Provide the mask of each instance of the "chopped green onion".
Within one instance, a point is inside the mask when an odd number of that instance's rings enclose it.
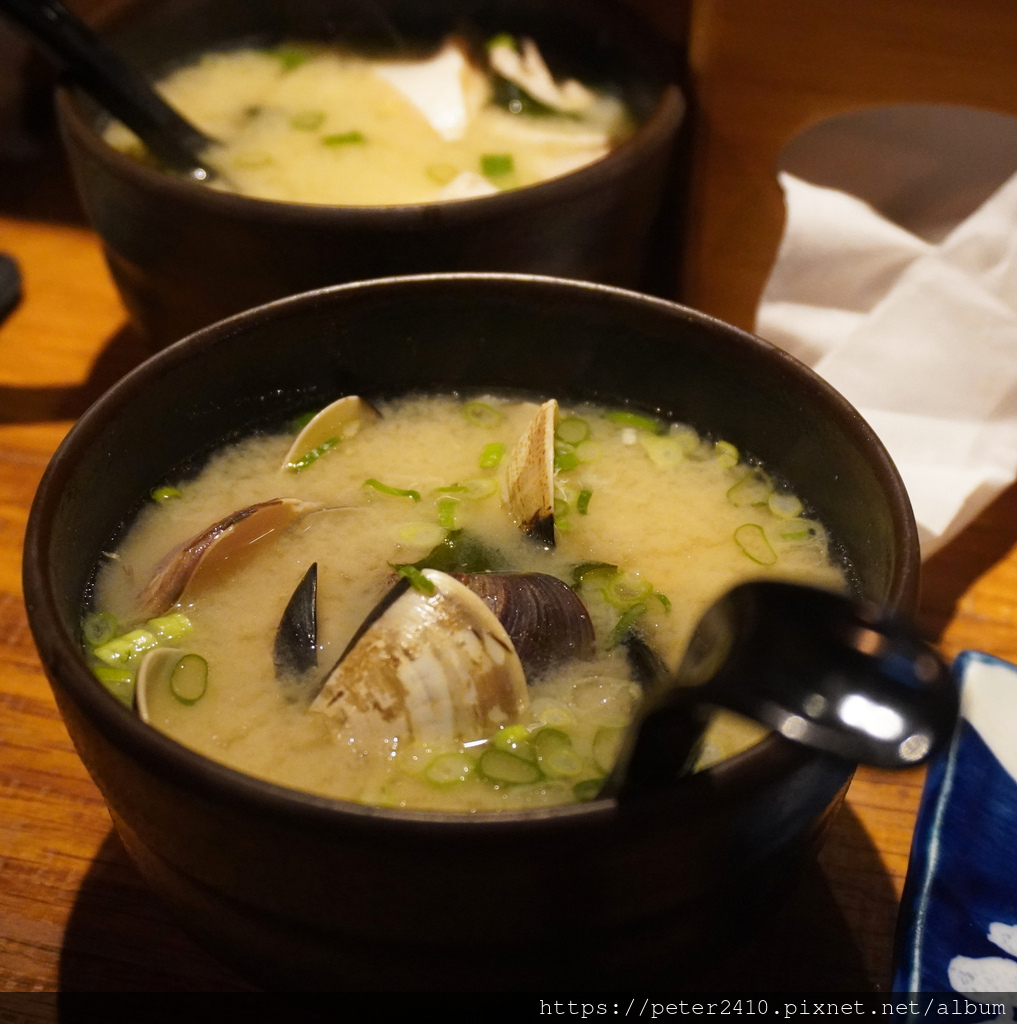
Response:
[[[174,613],[169,615],[152,618],[146,622],[146,626],[158,640],[164,641],[177,639],[191,632],[193,627],[189,618],[181,613]]]
[[[533,743],[538,763],[545,775],[552,778],[571,777],[579,774],[582,766],[579,758],[574,751],[571,738],[565,733],[553,728],[543,728],[534,736]]]
[[[768,566],[775,564],[777,560],[777,556],[766,537],[761,527],[756,524],[744,524],[736,529],[733,536],[735,542],[745,555],[758,564]]]
[[[497,732],[492,740],[495,749],[507,752],[530,762],[536,762],[537,756],[530,742],[530,732],[523,724],[517,724],[512,726],[504,727]]]
[[[485,778],[494,783],[511,784],[523,784],[537,782],[542,778],[542,772],[535,762],[526,760],[509,752],[493,748],[485,751],[479,762],[479,771]]]
[[[494,494],[498,489],[497,481],[491,477],[484,477],[480,478],[472,478],[435,489],[434,493],[441,494],[462,494],[472,500],[481,500]]]
[[[309,59],[309,54],[304,50],[293,47],[280,47],[280,48],[263,51],[268,55],[279,61],[284,71],[290,71],[298,67],[304,63]]]
[[[679,439],[675,437],[654,435],[643,432],[638,436],[638,442],[654,465],[662,469],[667,469],[678,465],[686,459],[686,451]]]
[[[588,489],[582,489],[579,494],[577,500],[576,505],[578,513],[584,515],[588,514],[589,503],[592,497],[592,490]]]
[[[459,503],[457,499],[450,497],[443,497],[437,502],[438,512],[438,523],[443,529],[450,530],[456,530],[456,510]]]
[[[602,446],[596,442],[587,440],[576,446],[575,452],[581,463],[585,464],[594,462],[602,456]]]
[[[448,753],[436,756],[425,768],[423,774],[427,781],[434,785],[442,788],[464,783],[476,768],[476,763],[470,756],[464,753]]]
[[[573,793],[577,802],[588,802],[594,800],[598,795],[603,785],[603,779],[587,779],[575,784],[573,788]]]
[[[397,570],[398,575],[408,580],[413,587],[420,592],[429,595],[433,594],[436,589],[435,584],[430,580],[418,569],[412,565],[392,565],[390,562],[391,567]]]
[[[823,535],[824,531],[818,523],[807,519],[794,519],[780,525],[778,534],[782,540],[799,541]]]
[[[96,657],[105,664],[112,667],[121,666],[131,661],[139,654],[159,645],[159,641],[149,630],[135,629],[96,647],[93,652]]]
[[[795,495],[788,492],[775,492],[768,497],[768,505],[771,512],[776,516],[783,519],[796,519],[803,510],[802,502]]]
[[[208,666],[206,660],[199,655],[191,653],[181,657],[174,667],[170,677],[170,691],[177,700],[188,705],[196,703],[206,693],[208,678]]]
[[[505,443],[500,442],[493,442],[484,446],[481,452],[479,463],[480,468],[493,468],[498,466],[504,456],[506,449]]]
[[[130,669],[117,668],[101,665],[92,669],[94,675],[113,696],[128,708],[132,708],[134,703],[135,681],[134,673]]]
[[[365,137],[361,131],[357,130],[353,130],[343,133],[335,133],[323,136],[321,140],[322,144],[331,147],[337,147],[354,144],[361,144],[366,141]]]
[[[493,427],[499,425],[504,417],[502,411],[485,402],[479,401],[468,401],[462,408],[463,415],[472,425],[483,427]]]
[[[304,131],[314,131],[321,127],[325,120],[326,116],[324,112],[319,110],[307,110],[299,113],[290,118],[290,127],[295,130]]]
[[[106,643],[114,638],[118,633],[120,625],[116,617],[108,612],[97,612],[89,615],[82,621],[82,632],[85,643],[91,647],[96,647]]]
[[[646,604],[638,603],[633,605],[623,612],[615,626],[605,641],[605,650],[611,650],[622,641],[636,620],[647,611]]]
[[[668,428],[666,423],[655,418],[643,415],[627,410],[612,410],[605,413],[605,418],[621,426],[633,427],[657,435],[665,433]]]
[[[568,515],[570,508],[569,503],[565,500],[556,496],[553,501],[553,514],[556,520],[563,518]]]
[[[233,165],[242,169],[257,169],[272,166],[275,162],[269,154],[263,152],[253,151],[236,153],[232,158]]]
[[[573,446],[578,445],[590,436],[590,427],[587,421],[581,417],[571,416],[560,420],[555,429],[555,437]]]
[[[626,608],[650,596],[653,592],[652,584],[647,581],[629,575],[625,573],[618,573],[608,581],[602,592],[606,600],[615,607]]]
[[[607,774],[617,761],[625,731],[623,728],[611,727],[600,727],[594,737],[592,749],[594,761],[599,769]]]
[[[500,177],[511,173],[514,169],[514,160],[512,154],[508,153],[485,154],[480,157],[481,173],[487,177]]]
[[[492,37],[487,43],[487,49],[490,50],[496,47],[503,46],[507,46],[517,51],[517,45],[514,36],[508,33],[499,33]]]
[[[664,594],[660,592],[654,592],[653,597],[657,599],[661,604],[666,612],[670,612],[672,607],[670,599]]]
[[[182,493],[178,488],[170,486],[163,486],[153,489],[151,492],[152,499],[160,503],[170,500],[182,497]]]
[[[418,491],[410,489],[402,489],[393,487],[382,483],[375,478],[366,479],[363,485],[365,487],[370,487],[384,494],[399,497],[409,497],[415,502],[420,502],[420,495]]]
[[[756,506],[766,504],[773,491],[773,483],[770,477],[761,469],[757,467],[750,470],[727,491],[727,500],[736,507]]]
[[[555,471],[563,472],[567,472],[577,468],[580,464],[579,457],[574,450],[570,450],[560,451],[556,450],[554,456],[553,463]]]
[[[287,463],[286,467],[290,472],[297,473],[301,472],[314,463],[326,453],[340,443],[341,437],[334,437],[328,439],[296,459]]]
[[[740,460],[740,456],[737,448],[731,443],[722,440],[716,442],[714,446],[714,454],[718,462],[723,466],[730,467],[737,465]]]
[[[604,562],[587,562],[574,567],[572,574],[574,587],[581,587],[591,580],[595,582],[596,578],[606,576],[611,577],[618,573],[619,569],[617,565]]]

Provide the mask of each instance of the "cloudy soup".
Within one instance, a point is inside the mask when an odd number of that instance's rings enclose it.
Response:
[[[553,75],[532,39],[498,36],[479,55],[454,38],[425,60],[379,60],[320,46],[291,44],[271,50],[244,49],[209,53],[156,84],[159,91],[180,112],[218,142],[204,156],[218,174],[213,186],[263,199],[338,205],[412,204],[490,195],[558,177],[598,160],[632,133],[634,125],[624,103],[616,96]],[[144,159],[144,147],[125,127],[114,122],[105,135],[113,146]]]
[[[107,688],[155,727],[196,751],[248,774],[314,793],[389,807],[470,811],[536,807],[590,799],[598,792],[643,692],[628,655],[634,632],[674,670],[700,615],[727,589],[748,579],[780,578],[842,591],[846,576],[829,554],[826,534],[798,500],[726,442],[628,410],[500,398],[412,397],[375,406],[350,395],[276,435],[259,434],[218,451],[196,476],[167,481],[153,492],[118,548],[103,556],[82,630],[91,666]],[[763,730],[729,714],[718,714],[706,735],[700,767],[757,742]]]

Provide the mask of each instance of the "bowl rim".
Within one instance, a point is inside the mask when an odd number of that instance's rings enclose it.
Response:
[[[663,71],[646,77],[649,84],[659,83],[659,96],[653,109],[632,135],[602,157],[575,170],[531,185],[489,195],[449,200],[355,206],[265,199],[224,191],[145,165],[109,145],[93,126],[93,119],[86,114],[84,93],[75,84],[58,84],[55,102],[60,127],[66,141],[76,143],[114,175],[142,191],[194,208],[198,212],[217,212],[222,215],[270,222],[325,223],[328,227],[394,229],[436,219],[452,224],[512,215],[519,208],[547,207],[598,189],[649,162],[655,153],[673,144],[685,119],[687,104],[673,74]],[[646,33],[653,31],[643,18]],[[625,11],[629,19],[639,12]]]
[[[165,370],[196,358],[205,349],[261,323],[286,318],[291,312],[342,302],[344,296],[431,288],[436,285],[457,288],[501,284],[600,297],[619,305],[654,309],[721,334],[786,368],[824,398],[846,432],[873,456],[872,467],[885,489],[893,512],[899,564],[886,604],[912,612],[917,601],[920,560],[916,525],[904,485],[887,451],[870,426],[844,397],[796,358],[755,335],[676,302],[609,285],[533,274],[458,272],[387,277],[330,286],[270,302],[209,325],[155,353],[123,377],[89,407],[63,439],[46,468],[31,506],[24,545],[23,584],[28,621],[53,690],[63,690],[82,714],[112,743],[158,777],[225,806],[243,805],[317,826],[382,827],[428,834],[437,826],[473,836],[491,831],[591,826],[638,808],[666,809],[670,818],[692,811],[706,799],[715,807],[764,787],[764,783],[821,760],[837,761],[772,734],[749,749],[652,796],[620,803],[614,798],[536,809],[464,813],[379,807],[317,795],[251,776],[201,755],[147,725],[100,686],[85,663],[77,640],[62,628],[59,605],[48,570],[48,543],[64,487],[78,460],[108,420]],[[846,780],[852,766],[843,761]]]

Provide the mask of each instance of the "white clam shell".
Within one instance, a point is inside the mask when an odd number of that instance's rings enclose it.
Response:
[[[281,470],[290,469],[294,463],[323,444],[336,438],[343,439],[354,436],[364,424],[379,419],[380,415],[370,403],[357,395],[342,397],[319,411],[301,430],[283,459]]]
[[[554,456],[555,428],[558,415],[558,402],[552,399],[542,405],[514,447],[506,469],[506,492],[508,508],[515,521],[524,532],[550,545],[554,546]]]
[[[431,595],[410,587],[386,607],[344,654],[329,676],[310,709],[334,717],[340,727],[366,746],[394,739],[419,741],[428,744],[484,738],[525,716],[529,703],[524,672],[509,635],[481,599],[449,575],[432,569],[422,573],[436,587]]]

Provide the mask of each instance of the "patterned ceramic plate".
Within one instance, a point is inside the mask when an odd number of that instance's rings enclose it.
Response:
[[[1017,666],[978,652],[965,652],[956,661],[955,670],[962,687],[962,719],[951,746],[930,765],[916,826],[898,929],[894,988],[896,992],[964,994],[957,1007],[970,1023],[1001,1016],[1008,1018],[1017,1002]],[[977,998],[987,993],[999,993],[991,1001]]]

